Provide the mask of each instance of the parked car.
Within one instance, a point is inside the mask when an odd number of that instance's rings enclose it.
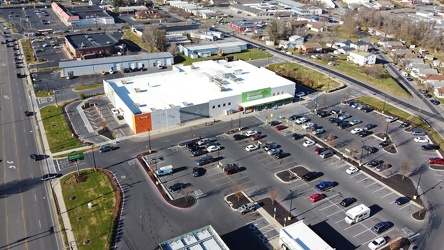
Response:
[[[234,140],[242,140],[246,138],[247,138],[247,136],[240,134],[237,134],[233,135]]]
[[[301,117],[297,119],[294,121],[298,124],[302,124],[308,121],[308,119],[304,117]]]
[[[209,152],[208,151],[204,149],[200,148],[196,149],[198,150],[191,151],[192,156],[197,157],[195,156],[200,156],[205,154]]]
[[[323,196],[321,194],[315,193],[317,194],[312,194],[309,198],[310,201],[314,203],[315,202],[320,201],[318,200],[322,200]]]
[[[249,144],[246,148],[245,147],[246,151],[253,151],[259,149],[259,146],[258,146],[254,144],[250,145]]]
[[[275,158],[277,159],[281,159],[286,157],[290,155],[290,153],[281,151],[279,152],[276,154],[275,153]]]
[[[426,144],[421,146],[422,150],[439,150],[440,148],[440,146],[435,144]]]
[[[281,122],[273,120],[274,121],[269,122],[269,125],[274,126],[281,124]]]
[[[368,167],[376,167],[384,163],[384,161],[382,160],[373,160],[369,162],[366,164]]]
[[[320,173],[316,172],[309,172],[307,173],[301,177],[302,179],[303,180],[307,182],[311,181],[319,177],[320,175]]]
[[[250,137],[250,140],[253,141],[259,140],[263,138],[263,135],[258,133],[259,134],[254,135]]]
[[[293,115],[289,117],[288,120],[293,121],[301,117],[302,116],[297,115]]]
[[[365,146],[362,147],[363,149],[369,153],[376,153],[378,150],[378,148],[370,146],[365,145]]]
[[[308,123],[304,123],[302,126],[303,129],[307,129],[315,126],[315,124],[311,122],[306,122]]]
[[[272,155],[278,154],[278,153],[283,151],[280,149],[274,148],[269,150],[268,149],[267,154]]]
[[[193,167],[193,176],[196,177],[200,176],[200,168],[198,167]]]
[[[251,203],[248,203],[239,207],[238,210],[239,213],[244,214],[251,211],[255,211],[256,210],[256,206],[253,202],[249,202]]]
[[[398,120],[398,117],[390,116],[386,118],[386,122],[390,123],[394,122]]]
[[[355,125],[362,123],[362,121],[360,120],[354,119],[350,121],[349,120],[350,125],[354,126]]]
[[[286,126],[282,125],[277,125],[275,128],[276,131],[278,131],[282,130],[286,128]]]
[[[245,135],[248,137],[258,134],[259,133],[255,130],[249,130],[251,131],[247,131]]]
[[[381,164],[375,167],[375,170],[379,172],[386,170],[392,167],[392,165],[387,163],[382,163],[384,164]]]
[[[217,145],[212,145],[208,147],[207,146],[207,151],[209,152],[213,152],[217,151],[221,149],[221,147]]]
[[[322,182],[316,185],[315,186],[315,190],[318,191],[325,191],[334,187],[334,183],[331,181],[322,181]]]
[[[432,99],[431,98],[430,102],[435,105],[439,105],[440,103],[438,100]]]
[[[311,140],[306,140],[305,142],[304,140],[303,146],[305,147],[309,147],[315,145],[315,142]]]
[[[354,166],[350,166],[352,167],[349,167],[346,171],[347,174],[351,174],[359,172],[360,169]]]
[[[324,110],[318,110],[316,113],[317,116],[321,118],[323,118],[327,116],[328,116],[328,112]]]
[[[366,113],[373,111],[374,109],[368,106],[363,106],[361,110],[365,112]]]
[[[434,164],[440,165],[444,165],[444,160],[443,158],[435,157],[433,158],[429,158],[429,163]]]
[[[368,245],[368,246],[371,250],[375,250],[385,245],[386,243],[387,245],[387,241],[383,237],[379,237],[377,238],[372,240]]]
[[[204,139],[200,139],[197,143],[199,146],[204,145],[211,141],[209,138],[202,138]]]
[[[371,230],[373,232],[379,234],[390,228],[392,225],[392,223],[385,221],[381,221],[383,222],[379,222],[372,227]]]
[[[328,121],[331,123],[333,123],[338,124],[336,123],[341,122],[341,120],[337,118],[330,118]]]
[[[185,188],[189,186],[191,186],[191,184],[187,183],[188,184],[182,183],[176,183],[174,184],[170,186],[169,186],[168,190],[169,188],[169,192],[174,192]]]
[[[361,132],[364,130],[361,128],[355,128],[350,131],[352,135],[353,134],[356,134]]]
[[[323,152],[329,149],[321,147],[316,147],[314,151],[316,155],[317,153],[318,155]]]
[[[378,144],[378,147],[383,148],[388,146],[389,144],[390,146],[390,141],[389,140],[385,140]]]
[[[323,133],[326,131],[323,129],[316,129],[313,131],[312,132],[313,135],[318,135]]]
[[[263,148],[266,152],[267,151],[271,149],[278,148],[278,144],[277,144],[273,142],[268,142],[268,144],[267,142]]]
[[[423,143],[428,143],[429,141],[427,138],[423,137],[417,137],[413,139],[415,140],[413,141]]]
[[[338,117],[340,120],[344,120],[349,118],[353,116],[352,115],[344,113],[345,114],[343,114]]]
[[[403,205],[409,202],[410,202],[410,198],[405,196],[401,197],[400,197],[395,200],[395,204],[399,205]]]
[[[44,158],[44,156],[37,154],[32,154],[29,156],[31,160],[37,161],[45,159]]]
[[[410,121],[406,121],[402,123],[401,124],[400,126],[404,128],[406,128],[410,126],[411,124],[411,122]]]
[[[337,128],[344,129],[345,129],[351,126],[348,122],[344,121],[342,122],[337,125],[339,127]]]
[[[120,114],[119,110],[116,108],[112,108],[111,111],[112,114],[117,116],[118,115]]]
[[[103,153],[107,152],[112,151],[115,149],[114,147],[110,145],[105,145],[107,146],[103,146],[99,148],[99,153]]]
[[[411,133],[413,135],[424,136],[427,134],[423,131],[419,130],[412,130]]]
[[[378,126],[375,124],[370,123],[366,125],[365,128],[367,130],[373,129],[374,128]]]
[[[348,207],[349,206],[355,202],[356,202],[356,199],[354,198],[347,198],[343,199],[340,203],[340,205],[344,207]]]
[[[228,163],[224,168],[224,173],[227,175],[229,175],[237,173],[240,171],[240,166],[239,168],[238,164],[234,163]]]
[[[48,173],[50,174],[46,174],[40,177],[41,181],[45,181],[57,178],[61,176],[61,174],[53,173]]]
[[[292,138],[293,140],[297,140],[303,137],[303,135],[302,134],[294,133],[292,136]]]
[[[361,137],[365,137],[373,133],[373,132],[368,130],[364,130],[360,132],[357,134]]]

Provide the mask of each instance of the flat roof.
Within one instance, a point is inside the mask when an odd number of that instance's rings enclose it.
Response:
[[[65,36],[66,38],[74,48],[90,48],[106,46],[112,45],[118,43],[118,40],[116,39],[112,36],[104,32],[100,32],[102,33],[95,33],[81,34],[69,35]]]
[[[208,249],[215,250],[229,250],[228,246],[226,245],[211,225],[204,227],[182,235],[158,244],[162,250],[204,250]]]
[[[106,80],[114,91],[126,104],[134,114],[149,113],[157,109],[165,109],[171,105],[183,107],[207,103],[211,100],[235,96],[240,96],[245,92],[269,88],[273,88],[283,86],[294,85],[295,83],[277,75],[273,72],[265,68],[259,68],[241,60],[230,62],[222,60],[216,61],[208,60],[210,61],[194,62],[193,66],[173,65],[173,70],[150,74],[138,75],[130,77]]]
[[[285,243],[290,250],[298,250],[302,249],[309,250],[335,250],[329,245],[320,237],[308,226],[301,220],[286,227],[281,229],[280,234],[280,240]]]
[[[181,45],[184,47],[192,51],[209,49],[216,49],[220,48],[221,49],[235,47],[242,46],[246,45],[246,43],[238,41],[233,41],[229,42],[215,42],[206,44],[198,45]]]

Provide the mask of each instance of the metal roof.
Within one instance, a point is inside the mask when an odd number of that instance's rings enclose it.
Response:
[[[133,61],[148,60],[164,58],[173,58],[172,54],[168,52],[160,52],[162,53],[142,54],[122,56],[117,56],[101,58],[93,59],[82,60],[62,61],[59,62],[59,67],[63,68],[70,67],[87,66],[101,64],[127,62]]]
[[[215,250],[229,250],[228,246],[226,245],[211,225],[204,227],[182,235],[158,244],[162,250],[204,250],[208,249]]]
[[[70,44],[75,48],[93,48],[98,47],[107,46],[118,43],[118,40],[112,36],[104,32],[100,32],[102,33],[95,33],[81,34],[69,35],[65,36],[65,37]]]

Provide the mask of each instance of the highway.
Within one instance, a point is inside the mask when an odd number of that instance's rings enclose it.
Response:
[[[16,79],[16,70],[14,61],[13,48],[2,44],[0,56],[1,63],[0,72],[0,126],[1,149],[0,158],[2,169],[0,173],[1,182],[0,189],[0,212],[2,223],[0,227],[0,249],[62,249],[57,234],[58,229],[53,225],[57,220],[50,212],[52,206],[48,197],[49,189],[40,180],[44,167],[44,161],[33,162],[28,155],[39,152],[35,135],[37,131],[33,125],[34,116],[25,116],[24,112],[30,110],[27,99],[28,93],[25,89],[24,78]]]

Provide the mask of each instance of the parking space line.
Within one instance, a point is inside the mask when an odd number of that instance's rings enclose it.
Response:
[[[370,178],[367,177],[363,179],[356,182],[357,183],[362,182],[360,181],[364,181]]]
[[[361,225],[361,223],[356,223],[352,225],[348,227],[347,226],[344,230],[343,228],[344,231],[349,229],[358,225]]]
[[[340,220],[335,222],[335,224],[342,222],[344,222],[344,219],[342,219]]]
[[[392,192],[391,192],[387,194],[379,198],[381,198],[381,199],[385,198],[385,197],[390,195],[394,193]]]
[[[340,195],[338,194],[335,195],[330,197],[328,197],[325,199],[322,200],[329,201],[331,202],[331,198],[332,199],[335,197]],[[313,203],[312,206],[316,205],[320,205],[317,203]]]
[[[349,179],[354,178],[360,176],[361,176],[363,175],[358,173],[356,174],[352,174],[349,178]]]
[[[332,204],[328,206],[321,209],[318,210],[321,211],[328,208],[332,206],[335,206],[337,204]]]
[[[404,209],[406,207],[410,206],[411,204],[410,203],[407,205],[405,205],[398,209],[399,210]]]
[[[364,233],[368,232],[368,230],[365,230],[353,236],[353,238],[354,238]]]
[[[368,185],[363,188],[365,188],[369,187],[375,184],[377,184],[377,182],[373,182],[373,183]]]
[[[377,192],[385,188],[386,187],[381,187],[381,188],[376,190],[371,193],[373,193]]]
[[[302,186],[308,186],[308,184],[304,182],[300,183],[302,184],[292,187],[293,190],[297,190],[295,189]]]
[[[338,213],[343,212],[343,210],[340,210],[327,216],[328,217],[332,216]]]

